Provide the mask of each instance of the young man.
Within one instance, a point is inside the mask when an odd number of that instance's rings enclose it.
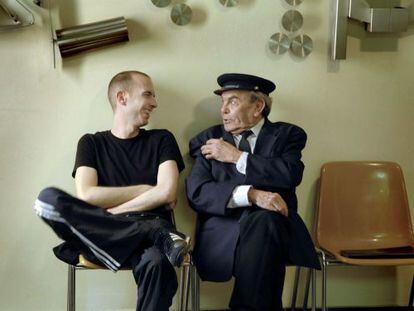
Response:
[[[231,310],[255,310],[259,311],[282,310],[282,294],[286,263],[318,268],[319,264],[313,245],[306,228],[297,212],[297,200],[294,188],[301,183],[304,166],[301,160],[301,152],[305,145],[306,135],[302,129],[294,125],[282,122],[271,123],[267,118],[271,107],[271,99],[269,95],[275,88],[273,82],[256,76],[241,74],[223,74],[217,79],[221,89],[214,92],[222,98],[221,113],[223,124],[214,126],[200,133],[190,141],[190,154],[195,160],[194,166],[186,182],[188,198],[192,207],[198,214],[199,223],[194,254],[196,266],[202,279],[212,281],[227,281],[234,275],[235,283],[230,303]]]
[[[74,169],[72,175],[75,179],[77,198],[55,188],[47,188],[41,192],[35,204],[35,210],[52,228],[66,242],[54,249],[57,257],[71,264],[76,264],[80,253],[90,260],[102,264],[115,271],[124,266],[131,266],[138,286],[137,310],[148,311],[167,311],[177,288],[177,281],[174,266],[180,266],[189,247],[182,235],[176,232],[171,221],[171,208],[175,203],[179,172],[183,170],[184,164],[177,144],[172,134],[166,130],[147,130],[143,129],[157,105],[154,88],[150,77],[144,73],[136,71],[126,71],[118,74],[112,78],[108,88],[108,96],[113,112],[113,124],[111,130],[84,135],[79,141]]]

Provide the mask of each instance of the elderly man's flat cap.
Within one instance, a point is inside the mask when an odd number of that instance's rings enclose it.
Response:
[[[215,94],[220,95],[224,92],[230,90],[237,90],[256,91],[261,92],[267,95],[274,91],[276,87],[274,83],[266,79],[257,76],[245,74],[233,73],[227,73],[221,75],[216,79],[221,88],[214,91]]]

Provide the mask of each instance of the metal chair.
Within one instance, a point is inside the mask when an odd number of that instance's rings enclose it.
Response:
[[[199,283],[197,283],[197,273],[192,259],[191,252],[184,258],[180,273],[179,302],[179,307],[178,311],[187,311],[188,309],[189,292],[191,289],[191,299],[192,311],[199,311]],[[108,270],[106,267],[98,265],[89,261],[81,254],[79,257],[77,265],[68,265],[68,278],[67,301],[67,311],[76,311],[76,270],[86,270],[97,269]],[[176,224],[173,211],[171,213],[171,219],[175,227]],[[121,270],[130,270],[128,267]],[[191,243],[189,239],[187,243]]]
[[[180,273],[179,302],[179,311],[188,311],[188,300],[191,298],[191,311],[199,311],[199,283],[195,267],[193,264],[191,254],[188,254],[184,260]],[[68,281],[67,304],[67,311],[76,311],[76,270],[85,270],[100,269],[107,270],[107,268],[93,263],[89,261],[81,254],[79,257],[79,263],[76,265],[68,265]],[[192,293],[190,298],[189,295],[189,290]],[[125,270],[130,270],[127,267]]]
[[[179,311],[188,311],[188,304],[189,298],[191,301],[191,311],[200,311],[200,279],[197,273],[195,265],[193,261],[192,255],[190,251],[187,257],[183,264],[182,268],[180,272],[180,278],[179,301]],[[190,291],[191,297],[189,294]]]
[[[191,311],[200,311],[200,279],[190,253],[190,260],[183,264],[183,268],[181,271],[181,275],[180,279],[185,281],[180,281],[180,310],[188,311],[188,305],[189,291],[191,288]],[[309,293],[309,287],[311,287],[312,294],[311,299],[311,303],[312,311],[316,311],[316,277],[314,269],[308,269],[308,272],[306,282],[306,291],[303,302],[303,309],[305,309],[307,305]],[[298,265],[295,269],[295,274],[293,290],[290,309],[292,311],[296,310],[296,304],[300,278],[300,271],[301,269]],[[196,224],[196,232],[198,227],[198,218]]]
[[[200,278],[197,273],[196,268],[193,262],[188,262],[188,265],[182,265],[185,267],[181,270],[180,297],[180,305],[179,310],[187,311],[188,309],[189,285],[191,288],[191,311],[200,311],[200,302],[199,298],[200,294]],[[309,293],[309,284],[311,284],[311,289],[312,293],[311,302],[312,311],[316,311],[316,286],[315,269],[308,269],[308,272],[306,282],[307,286],[303,302],[303,309],[306,309]],[[292,296],[290,310],[292,311],[296,310],[296,303],[299,284],[300,276],[300,267],[295,267],[295,273],[294,286]]]
[[[311,286],[311,310],[316,311],[316,269],[307,268],[306,286],[303,300],[303,304],[302,309],[306,311],[309,295],[309,289]],[[296,303],[298,290],[299,286],[300,276],[301,267],[297,266],[295,269],[294,285],[292,294],[290,310],[295,311],[296,309]]]
[[[315,244],[318,249],[322,264],[322,310],[326,311],[327,299],[327,267],[333,265],[384,266],[414,265],[414,237],[404,180],[402,170],[398,164],[390,162],[331,162],[323,165],[321,171],[319,193],[316,209]],[[413,295],[414,277],[409,300],[409,306],[413,306]]]

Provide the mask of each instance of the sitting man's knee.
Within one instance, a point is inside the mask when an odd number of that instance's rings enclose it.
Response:
[[[249,217],[248,221],[254,224],[261,225],[272,225],[276,224],[280,222],[284,222],[286,217],[276,212],[267,210],[259,210],[250,214]]]
[[[162,254],[160,250],[156,247],[151,247],[147,249],[146,249],[142,255],[140,261],[140,265],[144,265],[148,268],[146,269],[157,270],[162,270],[166,268],[169,269],[169,268],[173,269],[172,266],[164,254]]]
[[[177,283],[176,274],[174,268],[168,260],[165,255],[160,252],[158,248],[154,247],[150,247],[144,251],[144,252],[138,260],[137,264],[133,269],[134,278],[135,278],[138,284],[144,279],[149,277],[152,279],[162,280],[163,282],[167,282],[171,288],[175,288],[178,286]]]
[[[248,216],[243,226],[245,232],[254,232],[254,236],[259,239],[264,239],[271,236],[275,242],[280,243],[288,237],[288,228],[287,217],[280,214],[276,212],[265,210],[260,210],[254,212]]]
[[[39,193],[38,198],[41,201],[50,204],[55,205],[57,198],[61,195],[66,193],[55,187],[48,187],[46,188],[45,188]]]

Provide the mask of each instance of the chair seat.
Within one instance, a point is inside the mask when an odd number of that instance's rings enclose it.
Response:
[[[410,245],[405,245],[407,246],[370,249],[348,250],[339,250],[335,249],[327,250],[326,248],[322,248],[326,256],[328,261],[344,264],[366,266],[391,266],[410,265],[414,265],[414,247]]]
[[[341,255],[345,257],[359,259],[391,259],[400,258],[398,259],[405,258],[414,258],[414,248],[411,246],[401,246],[399,247],[393,247],[383,248],[371,249],[349,250],[345,250],[341,251]]]
[[[107,269],[106,267],[96,264],[92,262],[85,258],[83,254],[80,254],[78,258],[78,263],[76,266],[76,267],[88,269]],[[191,263],[191,257],[189,253],[184,257],[182,266],[186,265],[190,265]],[[121,270],[125,270],[132,269],[129,267],[124,267],[126,268],[121,268]]]
[[[80,254],[78,258],[78,264],[74,267],[78,268],[87,269],[101,269],[108,270],[108,268],[104,266],[99,265],[90,261],[82,254]],[[127,266],[123,267],[122,267],[118,270],[131,270],[131,267]]]
[[[410,265],[414,265],[414,258],[380,258],[376,259],[372,258],[352,258],[343,256],[340,252],[324,252],[327,256],[326,260],[330,262],[335,261],[333,262],[352,265],[367,266],[393,266]]]
[[[331,265],[386,266],[414,265],[414,238],[408,201],[402,170],[398,164],[392,162],[370,161],[343,161],[325,163],[321,170],[316,208],[315,227],[315,245],[319,248],[322,259],[322,311],[326,310],[327,267]]]
[[[78,267],[89,269],[107,269],[106,267],[102,266],[99,265],[92,262],[87,259],[81,254],[80,254],[78,259],[79,263],[75,266]]]

